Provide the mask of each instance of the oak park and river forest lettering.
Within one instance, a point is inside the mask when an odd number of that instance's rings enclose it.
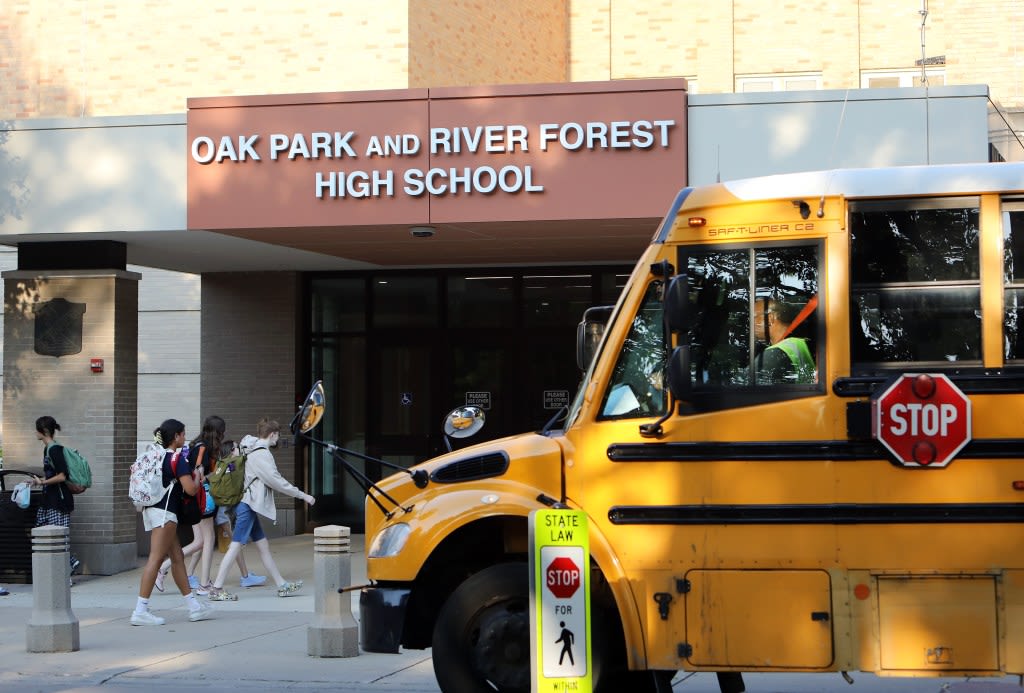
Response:
[[[637,150],[668,149],[675,119],[652,120],[540,123],[532,133],[528,126],[520,124],[486,125],[430,128],[426,138],[414,133],[360,135],[357,131],[328,131],[193,137],[190,148],[193,160],[200,164],[239,164],[264,161],[324,160],[377,162],[428,153],[432,163],[447,156],[455,157],[464,154],[496,154],[530,153],[541,155],[557,148],[566,151]],[[403,194],[413,197],[451,195],[466,193],[542,193],[546,188],[531,164],[509,164],[502,166],[433,166],[426,170],[413,167],[400,170]],[[315,172],[311,188],[317,198],[347,198],[392,197],[396,194],[396,169],[389,167],[358,167]]]

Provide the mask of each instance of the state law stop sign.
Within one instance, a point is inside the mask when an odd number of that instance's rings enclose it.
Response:
[[[881,394],[872,398],[872,433],[893,455],[900,465],[910,467],[946,467],[971,438],[971,402],[964,393],[943,374],[904,374],[891,383]]]
[[[569,599],[574,595],[581,585],[581,574],[580,567],[568,556],[559,556],[554,558],[545,570],[545,582],[547,587],[556,598],[563,599]]]

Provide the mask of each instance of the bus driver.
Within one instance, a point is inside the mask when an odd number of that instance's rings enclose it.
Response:
[[[758,364],[759,382],[763,384],[784,383],[796,383],[807,384],[816,382],[816,368],[814,360],[805,338],[793,336],[794,331],[813,310],[816,299],[803,306],[776,299],[768,299],[765,304],[764,319],[769,346],[760,355]]]

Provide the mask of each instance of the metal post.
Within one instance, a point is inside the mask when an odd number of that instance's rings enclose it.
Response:
[[[69,564],[69,528],[60,526],[49,525],[32,529],[33,610],[26,628],[27,652],[71,652],[80,650],[79,631],[79,621],[72,611],[70,603]]]
[[[314,600],[315,616],[307,631],[307,651],[310,656],[327,657],[358,657],[358,629],[351,611],[351,593],[339,593],[339,589],[350,585],[351,578],[350,551],[350,528],[341,526],[329,525],[314,529],[314,579],[315,587]]]

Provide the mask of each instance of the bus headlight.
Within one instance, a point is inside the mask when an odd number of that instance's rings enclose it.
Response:
[[[386,528],[375,537],[369,549],[367,558],[380,558],[393,556],[399,553],[403,548],[411,531],[410,525],[404,523],[397,523]]]

